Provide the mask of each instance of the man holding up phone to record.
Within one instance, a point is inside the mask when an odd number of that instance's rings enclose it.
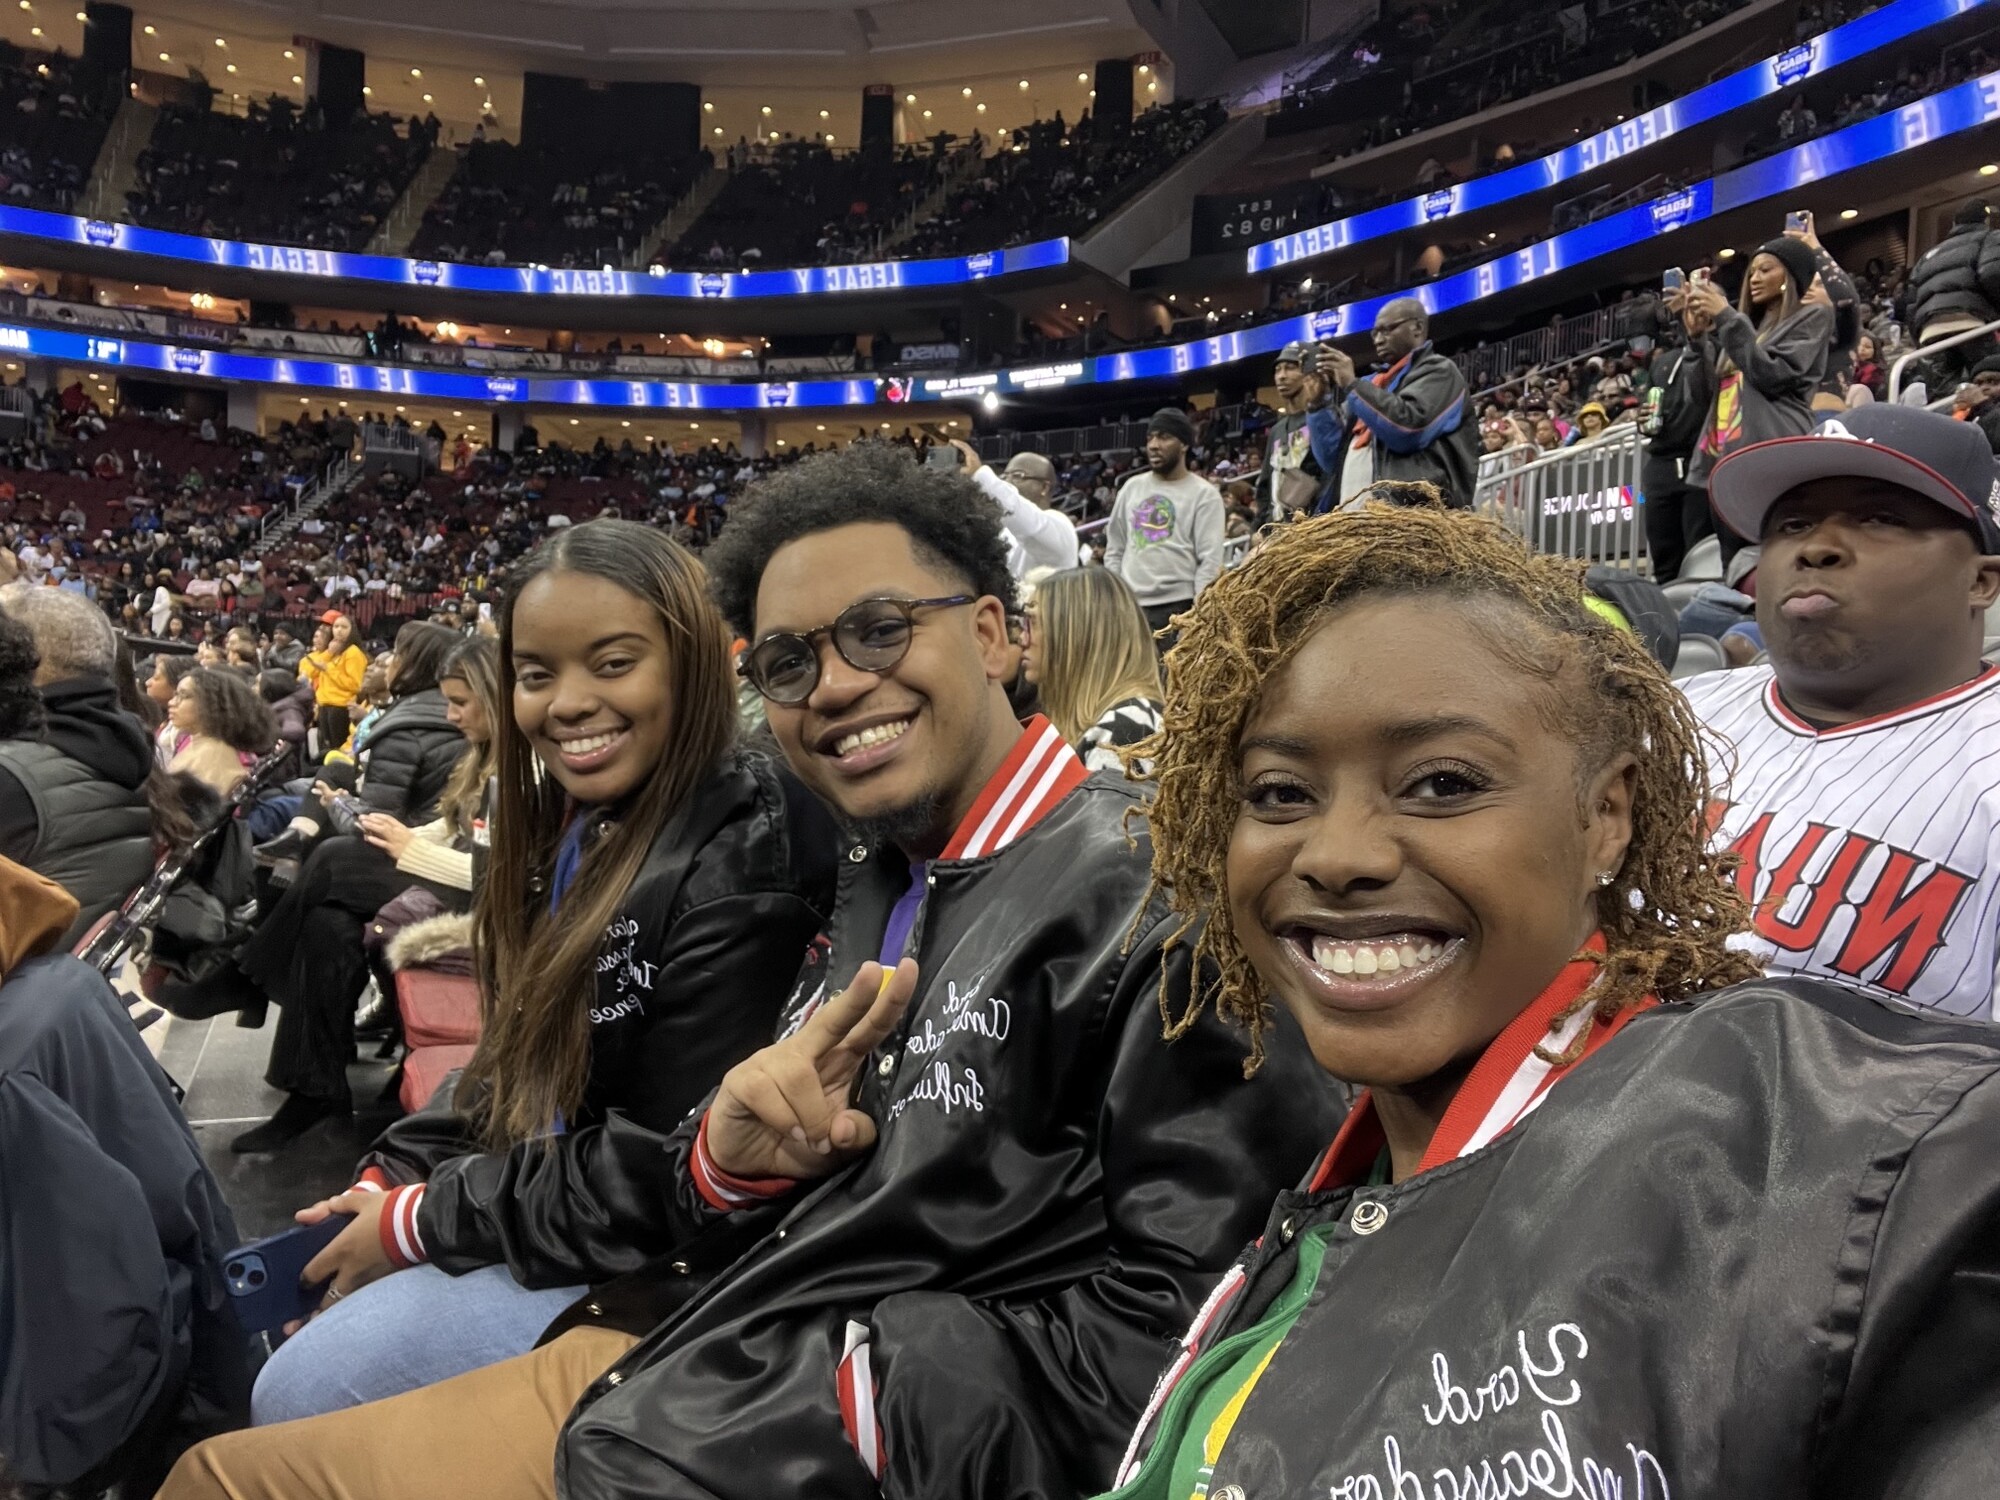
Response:
[[[1075,524],[1067,514],[1051,506],[1058,476],[1049,458],[1027,450],[1008,459],[1003,473],[996,474],[967,441],[945,437],[961,468],[980,491],[999,506],[1010,571],[1019,584],[1032,568],[1068,569],[1079,565],[1079,543]]]
[[[1321,346],[1316,367],[1329,384],[1328,398],[1308,415],[1314,459],[1323,472],[1339,477],[1320,501],[1322,510],[1344,503],[1378,480],[1419,481],[1434,484],[1449,507],[1470,508],[1476,487],[1478,443],[1465,377],[1453,362],[1437,352],[1428,337],[1428,313],[1419,300],[1405,296],[1385,303],[1378,312],[1371,336],[1381,369],[1362,379],[1351,357],[1335,347]]]

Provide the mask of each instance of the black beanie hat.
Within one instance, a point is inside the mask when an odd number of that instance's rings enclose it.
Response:
[[[1783,265],[1794,285],[1796,293],[1803,296],[1818,273],[1818,262],[1813,252],[1802,240],[1788,236],[1781,236],[1761,246],[1758,253],[1771,255]]]
[[[1147,430],[1148,436],[1159,434],[1170,436],[1180,441],[1184,446],[1193,447],[1195,440],[1195,431],[1192,423],[1185,413],[1176,408],[1162,408],[1155,413],[1148,422]]]

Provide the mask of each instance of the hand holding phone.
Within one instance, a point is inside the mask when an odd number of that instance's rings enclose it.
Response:
[[[1786,214],[1786,233],[1802,236],[1811,234],[1813,229],[1813,220],[1810,211],[1793,211]]]
[[[236,1249],[224,1262],[225,1284],[242,1331],[253,1334],[275,1330],[307,1318],[319,1306],[323,1286],[303,1287],[299,1283],[308,1263],[351,1222],[351,1214],[330,1214],[315,1224],[298,1226]]]
[[[934,444],[926,453],[925,464],[927,468],[951,471],[958,471],[962,466],[962,460],[958,451],[947,443]]]
[[[1671,295],[1681,291],[1685,283],[1685,274],[1680,267],[1670,267],[1664,271],[1662,279],[1662,289],[1665,294]]]

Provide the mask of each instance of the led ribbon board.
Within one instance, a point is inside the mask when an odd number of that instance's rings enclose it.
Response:
[[[1371,329],[1378,310],[1395,297],[1414,296],[1435,316],[1740,208],[2000,120],[2000,72],[1996,72],[1425,285],[1191,342],[961,376],[748,383],[701,383],[511,377],[219,351],[63,330],[0,324],[0,352],[93,365],[380,396],[622,409],[710,411],[854,406],[1028,393],[1082,385],[1165,378],[1276,352],[1287,343],[1354,336]]]
[[[1069,240],[1063,237],[968,256],[778,270],[650,273],[632,270],[557,269],[444,262],[232,241],[11,206],[0,206],[0,233],[60,243],[86,245],[205,267],[513,296],[722,300],[792,298],[950,286],[1068,264]]]
[[[1248,271],[1258,273],[1521,198],[1568,181],[1692,127],[1790,89],[1826,71],[1893,44],[1989,2],[1985,0],[1896,0],[1891,4],[1562,149],[1503,171],[1256,244],[1247,251]]]

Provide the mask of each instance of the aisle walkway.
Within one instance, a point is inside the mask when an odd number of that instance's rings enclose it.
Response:
[[[228,1150],[228,1141],[270,1116],[285,1096],[264,1084],[263,1074],[278,1016],[274,1007],[262,1028],[251,1031],[237,1026],[233,1014],[195,1023],[171,1018],[147,1030],[162,1065],[186,1089],[185,1110],[206,1159],[219,1180],[245,1241],[289,1227],[294,1210],[351,1184],[355,1163],[367,1145],[399,1113],[393,1099],[381,1098],[395,1074],[395,1063],[374,1060],[377,1042],[362,1043],[362,1061],[350,1065],[348,1075],[357,1110],[352,1122],[323,1122],[280,1153],[241,1156]]]

